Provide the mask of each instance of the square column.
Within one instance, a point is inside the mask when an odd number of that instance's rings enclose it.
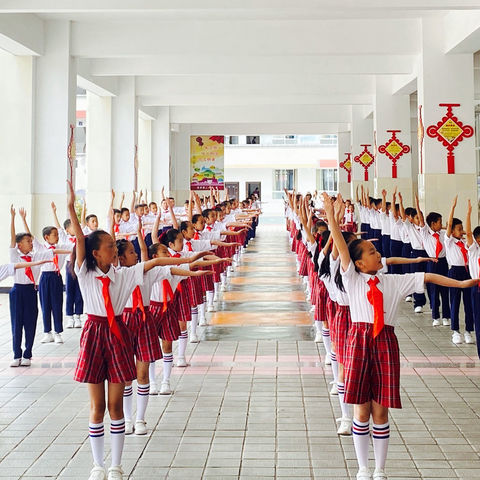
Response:
[[[70,54],[70,43],[71,23],[67,21],[45,21],[45,54],[34,59],[35,67],[34,109],[33,196],[33,202],[30,214],[30,221],[34,234],[40,235],[42,227],[53,224],[50,204],[52,200],[57,203],[59,220],[65,218],[66,181],[70,176],[70,168],[67,158],[67,150],[70,138],[70,125],[75,125],[76,113],[76,61]]]
[[[431,138],[428,134],[430,126],[435,126],[437,131],[451,137],[448,143],[454,141],[459,129],[453,124],[443,129],[437,125],[447,113],[448,107],[439,104],[451,104],[458,105],[451,108],[453,115],[465,126],[475,127],[474,110],[474,75],[473,54],[444,54],[444,23],[439,19],[422,18],[422,51],[420,57],[418,84],[418,104],[422,109],[422,114],[425,134],[423,146],[419,143],[419,190],[420,200],[426,213],[435,211],[443,215],[445,221],[448,214],[453,196],[458,193],[458,215],[463,219],[468,197],[472,200],[474,223],[477,216],[477,169],[475,151],[475,139],[472,131],[464,130],[472,135],[458,143],[454,150],[454,174],[448,174],[447,148],[435,138]]]
[[[350,173],[350,183],[348,172],[339,165],[348,160],[347,153],[350,154],[350,164],[352,169],[353,159],[351,153],[351,131],[347,132],[338,132],[337,136],[338,142],[338,187],[338,192],[346,199],[353,198],[351,190],[352,170]]]
[[[148,198],[150,202],[152,199],[152,125],[152,120],[148,118],[140,111],[138,122],[138,151],[137,155],[138,159],[138,167],[137,190],[143,190],[147,189],[149,197]]]
[[[373,155],[373,121],[363,106],[355,105],[352,108],[352,130],[351,134],[352,156],[352,191],[354,191],[357,185],[362,184],[373,194],[374,165],[370,166],[368,173],[368,181],[364,181],[365,169],[359,163],[354,161],[354,157],[361,154],[364,149],[363,145],[371,145],[367,148]]]
[[[374,129],[377,139],[377,149],[375,174],[375,196],[380,198],[382,189],[386,189],[390,194],[396,186],[403,196],[406,206],[414,205],[414,200],[412,188],[412,167],[410,121],[410,95],[392,95],[391,77],[376,77],[376,90],[374,110]],[[388,155],[396,159],[396,169]],[[394,167],[398,178],[393,178]]]
[[[157,117],[152,123],[152,173],[151,182],[152,198],[158,202],[161,200],[161,191],[163,185],[168,193],[171,187],[170,178],[170,158],[171,154],[170,143],[170,107],[159,107],[157,110]]]

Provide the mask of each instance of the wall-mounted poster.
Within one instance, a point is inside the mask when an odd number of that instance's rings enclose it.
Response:
[[[190,141],[191,179],[191,190],[208,190],[212,187],[224,190],[224,136],[191,136]]]

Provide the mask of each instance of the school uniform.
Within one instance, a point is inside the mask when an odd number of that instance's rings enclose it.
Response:
[[[372,238],[370,230],[370,219],[369,217],[367,208],[362,205],[359,202],[358,207],[361,224],[361,232],[365,232],[361,234],[361,238],[366,240],[367,239]]]
[[[343,222],[345,226],[345,231],[352,233],[356,233],[355,215],[353,211],[345,211]]]
[[[403,221],[399,216],[396,220],[392,213],[388,216],[390,223],[390,257],[401,257],[402,255],[403,244],[402,235]],[[399,274],[403,273],[402,265],[391,265],[390,272],[395,274]]]
[[[202,277],[190,277],[187,282],[187,287],[189,290],[191,307],[196,307],[200,305],[204,302],[204,292],[202,280]],[[212,246],[209,240],[196,240],[193,239],[184,241],[183,249],[180,256],[184,257],[193,256],[197,252],[207,251],[212,250]]]
[[[93,270],[87,270],[86,260],[80,267],[75,263],[75,273],[78,279],[88,317],[84,325],[80,341],[80,348],[74,378],[77,382],[88,383],[100,383],[106,380],[113,383],[124,383],[136,379],[136,371],[132,338],[128,329],[121,319],[126,304],[136,286],[143,284],[144,272],[144,263],[139,263],[132,267],[115,269],[112,265],[108,272],[104,273],[97,267]]]
[[[10,312],[11,318],[13,351],[15,360],[22,358],[22,350],[21,346],[22,342],[23,331],[25,331],[25,348],[23,352],[23,358],[27,359],[31,359],[38,314],[37,291],[36,285],[40,274],[40,266],[17,269],[14,273],[14,284],[9,293]],[[10,261],[12,263],[30,262],[44,260],[53,260],[53,251],[49,250],[41,251],[35,251],[24,255],[15,247],[9,249]]]
[[[468,251],[464,241],[457,239],[452,236],[445,235],[445,244],[446,256],[449,266],[448,277],[461,281],[471,279],[468,268]],[[462,294],[465,316],[465,324],[467,332],[473,332],[473,318],[471,294],[471,288],[462,289],[453,287],[449,287],[451,322],[451,328],[454,332],[459,330],[459,311]]]
[[[382,236],[380,218],[379,211],[374,208],[368,208],[368,212],[370,219],[370,234],[372,239],[375,238],[378,240],[373,240],[372,242],[377,250],[383,255],[382,248]]]
[[[337,289],[334,285],[334,280],[332,276],[322,275],[320,277],[324,284],[326,288],[328,294],[326,300],[326,315],[325,319],[328,323],[328,326],[331,330],[336,310],[336,301]],[[318,260],[319,266],[322,264],[325,258],[324,251],[320,252]]]
[[[162,340],[171,341],[177,340],[180,335],[180,328],[178,322],[169,315],[168,312],[169,307],[174,298],[174,291],[172,288],[173,277],[171,274],[169,269],[165,274],[165,278],[153,284],[151,294],[150,309],[156,325],[158,335]]]
[[[421,293],[424,288],[424,273],[419,272],[405,275],[387,275],[380,273],[374,276],[356,271],[352,261],[346,271],[341,270],[344,286],[349,298],[352,325],[348,333],[348,342],[345,357],[344,369],[345,383],[345,403],[360,404],[373,400],[385,407],[392,408],[401,408],[400,391],[400,363],[398,342],[394,330],[398,305],[411,291]],[[367,300],[373,296],[368,292],[373,289],[369,281],[378,282],[376,287],[383,295],[384,327],[377,336],[373,338],[374,314],[374,306]]]
[[[61,272],[68,255],[63,254],[61,255],[54,255],[52,263],[48,263],[41,266],[41,274],[39,284],[39,295],[42,312],[44,329],[44,333],[50,333],[52,330],[52,317],[53,315],[54,329],[55,333],[63,333],[63,280]],[[36,249],[41,251],[58,249],[61,250],[72,250],[72,243],[65,244],[51,245],[47,243],[41,244],[35,240],[34,242]]]
[[[391,241],[391,226],[390,217],[391,213],[387,214],[386,212],[381,211],[378,213],[381,227],[382,256],[387,257],[391,257],[391,249],[390,245]]]
[[[404,224],[404,228],[409,240],[411,247],[411,258],[423,257],[424,258],[428,257],[428,256],[423,246],[422,236],[418,227],[409,221],[407,220]],[[426,303],[426,298],[424,293],[420,294],[414,292],[414,308],[419,307],[423,307]],[[419,272],[427,272],[427,262],[416,264],[410,264],[410,273]]]
[[[445,231],[435,232],[426,225],[420,229],[423,241],[423,244],[428,256],[433,258],[437,258],[439,262],[427,262],[427,272],[441,275],[448,276],[448,265],[446,257],[446,252],[444,244],[445,235]],[[437,321],[440,317],[440,301],[441,299],[442,319],[450,319],[451,315],[449,293],[448,287],[441,286],[431,283],[427,283],[427,290],[430,300],[432,311],[432,319]]]
[[[127,301],[123,314],[123,320],[130,332],[132,337],[135,356],[138,361],[147,362],[153,362],[162,358],[162,353],[158,336],[156,322],[150,310],[150,301],[152,289],[154,284],[170,277],[170,267],[162,267],[158,266],[153,268],[144,274],[144,278],[143,285],[136,286],[132,294]]]
[[[472,308],[474,320],[474,328],[476,337],[477,351],[480,359],[480,286],[476,285],[471,288]],[[475,239],[468,249],[469,270],[471,277],[476,279],[480,278],[480,247]]]

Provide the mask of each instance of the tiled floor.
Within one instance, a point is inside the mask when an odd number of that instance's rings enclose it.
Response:
[[[294,273],[295,263],[279,218],[264,217],[257,239],[252,243],[212,319],[212,325],[203,330],[201,343],[188,349],[191,367],[173,372],[174,395],[170,397],[151,397],[147,417],[150,434],[145,437],[128,436],[125,443],[124,470],[133,479],[313,479],[354,479],[356,464],[351,438],[339,438],[335,433],[335,418],[339,416],[338,400],[327,393],[331,372],[323,367],[323,346],[312,343],[308,309],[302,296],[301,285]],[[401,308],[401,326],[397,330],[402,352],[402,394],[404,409],[391,411],[392,436],[387,469],[391,479],[480,479],[480,367],[475,346],[452,346],[447,327],[431,328],[428,314],[413,316],[410,304]],[[77,329],[65,331],[65,345],[36,345],[32,368],[10,369],[10,333],[7,295],[0,295],[0,478],[27,479],[61,478],[86,479],[92,462],[87,434],[88,402],[85,386],[74,383],[72,377],[80,333]]]

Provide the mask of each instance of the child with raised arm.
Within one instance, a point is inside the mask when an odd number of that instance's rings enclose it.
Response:
[[[368,458],[370,427],[370,417],[373,417],[373,443],[375,458],[374,480],[386,480],[385,465],[390,433],[388,418],[388,408],[401,408],[400,391],[400,364],[398,343],[394,330],[398,305],[408,292],[422,292],[426,283],[430,282],[455,288],[468,288],[478,284],[478,280],[470,280],[460,281],[434,274],[419,272],[401,275],[379,273],[384,267],[380,255],[371,242],[363,240],[355,240],[347,246],[336,220],[332,200],[324,193],[324,205],[334,242],[339,252],[343,284],[349,299],[352,325],[348,333],[348,342],[345,357],[345,402],[354,405],[353,434],[354,444],[359,467],[356,480],[368,480],[372,479],[368,466]]]

